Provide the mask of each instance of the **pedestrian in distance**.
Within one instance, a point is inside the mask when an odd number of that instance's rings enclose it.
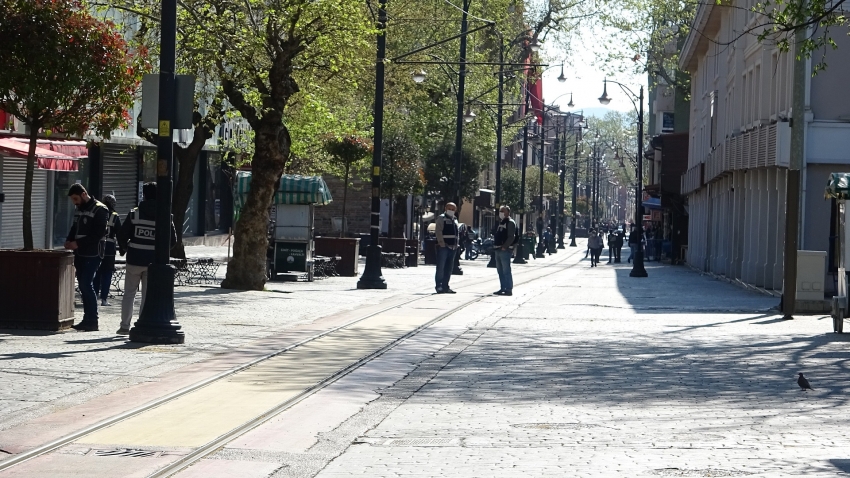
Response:
[[[511,267],[511,260],[515,246],[518,242],[517,227],[515,221],[511,218],[509,206],[501,206],[499,214],[500,221],[494,237],[495,259],[500,285],[500,289],[493,294],[500,295],[511,296],[513,285]]]
[[[616,245],[617,237],[613,229],[610,229],[607,237],[608,255],[608,260],[607,264],[612,264],[614,260],[615,254]]]
[[[590,236],[588,240],[588,246],[590,250],[591,254],[591,267],[596,267],[598,264],[602,249],[604,248],[603,239],[596,230],[591,230]]]
[[[101,300],[101,306],[109,306],[108,297],[115,268],[115,260],[117,249],[117,232],[121,225],[120,217],[116,211],[117,207],[117,202],[115,196],[111,195],[107,195],[103,197],[103,202],[109,210],[109,218],[107,222],[107,234],[105,240],[103,258],[94,279],[95,292],[98,293]]]
[[[614,263],[621,263],[621,252],[625,242],[624,235],[625,234],[623,229],[618,229],[616,232],[615,252],[615,256]]]
[[[143,198],[138,207],[131,210],[118,233],[118,242],[119,248],[126,251],[126,266],[125,271],[124,294],[122,301],[121,320],[120,328],[116,333],[120,335],[129,335],[135,297],[140,285],[142,294],[140,312],[143,308],[146,301],[148,266],[155,261],[156,213],[156,205],[157,185],[155,181],[143,184]],[[175,245],[177,241],[176,231],[173,222],[170,227],[171,247]]]
[[[71,327],[80,331],[98,331],[98,321],[97,294],[95,290],[94,278],[100,267],[104,252],[108,221],[110,215],[108,207],[90,196],[84,187],[80,184],[74,184],[69,189],[68,196],[76,208],[74,221],[64,244],[65,249],[74,251],[74,264],[79,288],[84,308],[83,321]]]
[[[636,232],[636,227],[632,226],[629,234],[628,243],[630,250],[630,254],[628,262],[631,263],[636,254],[637,248],[641,245]]]
[[[466,227],[465,229],[466,233],[463,236],[464,242],[465,260],[475,260],[472,258],[473,246],[475,238],[475,232],[472,227]]]
[[[445,205],[444,213],[437,217],[435,224],[435,229],[437,242],[436,247],[436,258],[435,289],[438,294],[447,293],[456,293],[448,286],[451,276],[458,247],[459,235],[459,227],[458,222],[455,216],[457,208],[454,202],[450,202]]]

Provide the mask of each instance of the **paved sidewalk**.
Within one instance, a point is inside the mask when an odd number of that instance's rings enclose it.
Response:
[[[337,277],[311,282],[270,282],[262,292],[229,291],[213,285],[176,287],[175,305],[178,318],[186,334],[186,344],[179,346],[157,346],[132,343],[115,334],[120,322],[120,297],[111,300],[112,306],[100,308],[100,332],[81,333],[71,330],[57,333],[0,329],[0,432],[39,417],[83,403],[93,398],[140,383],[160,380],[163,375],[194,363],[244,348],[262,339],[334,314],[433,291],[433,266],[422,266],[415,268],[382,270],[389,286],[387,290],[356,290],[357,277]],[[486,260],[462,262],[465,276],[453,276],[452,283],[459,285],[469,281],[491,280],[496,284],[495,270],[486,268]],[[211,257],[222,259],[226,256],[226,247],[187,246],[187,255],[194,258]],[[82,304],[77,303],[77,319],[82,317]],[[138,318],[140,298],[138,294],[134,319]],[[218,274],[223,276],[225,270],[223,266]]]
[[[824,317],[805,317],[785,322],[770,307],[777,305],[774,298],[748,292],[679,267],[648,265],[649,279],[628,278],[628,264],[575,269],[555,275],[548,286],[536,285],[524,292],[516,307],[499,310],[456,339],[457,353],[448,355],[438,373],[384,418],[362,432],[344,452],[319,473],[319,477],[458,476],[482,477],[639,476],[846,476],[850,471],[850,416],[846,413],[850,378],[846,372],[848,337],[831,334],[831,323]],[[802,393],[796,385],[796,373],[805,372],[816,391]],[[403,381],[381,392],[389,397]]]
[[[699,275],[685,268],[648,264],[649,279],[628,278],[629,264],[590,269],[580,255],[574,258],[579,265],[552,274],[548,280],[517,287],[513,298],[489,298],[437,324],[182,473],[179,478],[240,476],[307,477],[536,477],[593,476],[606,477],[845,476],[850,473],[850,417],[845,413],[850,382],[846,373],[848,337],[832,334],[828,318],[811,316],[784,322],[774,309],[778,300]],[[808,375],[816,391],[802,393],[796,385],[797,372]]]

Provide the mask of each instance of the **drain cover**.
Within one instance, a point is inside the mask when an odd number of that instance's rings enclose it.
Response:
[[[665,468],[661,469],[657,469],[652,472],[654,475],[668,477],[734,477],[750,475],[751,473],[736,470],[714,469],[691,469],[669,468]]]
[[[153,457],[157,456],[161,452],[155,451],[144,450],[126,449],[114,449],[112,450],[97,450],[95,453],[96,456],[129,457]]]
[[[392,439],[384,443],[385,446],[406,446],[410,447],[427,446],[454,446],[459,445],[459,439],[439,438],[401,438],[399,439]]]
[[[514,424],[510,425],[515,428],[544,430],[549,429],[581,429],[601,427],[603,426],[599,425],[573,422],[575,423],[568,422],[566,423],[536,423]]]

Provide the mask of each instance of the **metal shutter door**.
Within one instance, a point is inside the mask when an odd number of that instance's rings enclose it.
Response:
[[[115,195],[118,205],[118,212],[122,217],[131,209],[137,205],[138,185],[138,158],[135,146],[115,144],[105,144],[102,149],[102,196],[110,194]]]
[[[5,203],[2,204],[3,211],[2,226],[0,233],[0,248],[23,248],[23,221],[22,216],[24,197],[24,186],[26,170],[26,162],[23,160],[3,159],[2,191],[6,194]],[[46,171],[36,169],[34,173],[32,199],[32,214],[33,244],[35,248],[45,248],[46,222],[47,175]]]

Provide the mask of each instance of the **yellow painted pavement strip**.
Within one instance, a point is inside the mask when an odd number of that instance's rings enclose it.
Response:
[[[76,444],[160,447],[200,447],[302,392],[308,388],[420,326],[469,301],[469,297],[442,295],[440,299],[426,300],[428,308],[416,308],[415,304],[424,305],[419,301],[403,308],[392,309],[289,351],[186,395],[82,438]]]

